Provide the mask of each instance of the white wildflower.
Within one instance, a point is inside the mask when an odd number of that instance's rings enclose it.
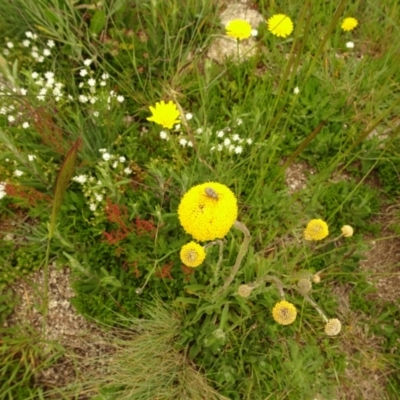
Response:
[[[99,202],[101,202],[103,199],[103,195],[99,194],[96,193],[95,195],[95,199]]]
[[[90,59],[85,59],[83,63],[85,66],[90,66],[92,62],[92,60]]]
[[[31,76],[32,76],[33,79],[37,79],[39,76],[40,75],[36,72],[32,72]]]
[[[104,153],[108,150],[104,148],[100,148],[102,149],[99,149],[100,154],[101,153]]]
[[[224,144],[227,148],[231,143],[231,142],[229,138],[227,138],[224,140]]]
[[[88,85],[92,87],[96,85],[96,80],[92,78],[87,81]]]
[[[242,125],[243,124],[243,120],[241,118],[237,118],[236,123],[238,126]]]
[[[192,141],[188,141],[187,145],[189,146],[187,147],[193,147],[193,142]]]
[[[32,32],[28,31],[26,32],[25,33],[26,37],[31,38],[32,40],[33,36]]]
[[[19,177],[23,175],[23,172],[17,169],[17,170],[14,171],[14,175],[17,177]]]
[[[128,167],[127,166],[124,170],[124,173],[128,175],[132,173],[132,170]]]
[[[175,132],[176,131],[180,130],[181,126],[181,124],[176,124],[174,128]]]
[[[293,91],[293,93],[297,95],[297,93],[298,95],[300,91],[299,87],[296,86]]]
[[[100,86],[104,86],[102,87],[106,86],[106,82],[103,80],[101,81],[100,82]]]
[[[112,168],[115,168],[113,169],[117,168],[118,164],[118,161],[116,161],[112,164]]]
[[[346,47],[350,49],[353,49],[354,47],[354,42],[350,41],[346,43]]]
[[[193,114],[189,113],[188,112],[185,116],[186,120],[191,120],[193,118]]]
[[[97,118],[99,116],[99,112],[98,111],[94,111],[93,114],[93,116]]]
[[[29,126],[29,122],[25,122],[22,124],[22,128],[25,129],[27,129],[30,125]]]
[[[89,208],[91,211],[95,211],[97,207],[96,204],[92,203],[90,203]]]
[[[111,155],[110,154],[106,152],[106,153],[103,154],[102,157],[105,161],[108,161],[111,157]]]
[[[240,141],[240,136],[238,134],[234,134],[232,137],[232,140],[235,141]]]
[[[256,37],[258,34],[258,30],[254,29],[252,29],[251,34],[251,36]]]
[[[79,95],[78,100],[82,103],[87,103],[89,99],[88,98],[87,96],[83,95]]]
[[[120,95],[118,96],[116,97],[118,98],[116,98],[118,102],[122,103],[124,100],[124,96]]]
[[[224,135],[224,131],[221,130],[216,133],[217,137],[222,138]]]
[[[25,96],[27,93],[28,92],[27,89],[21,88],[20,91],[21,95]]]
[[[109,78],[109,74],[107,73],[103,73],[101,76],[101,77],[103,80],[107,80]]]
[[[13,115],[9,115],[8,118],[7,118],[10,123],[14,122],[15,121],[15,117]]]
[[[203,128],[198,128],[196,131],[197,134],[199,134],[203,133]]]
[[[164,140],[169,140],[169,138],[167,132],[163,131],[160,131],[160,138]]]
[[[85,77],[88,73],[89,72],[85,69],[81,69],[79,73],[81,77]]]
[[[46,57],[47,57],[51,55],[51,53],[50,49],[45,48],[43,51],[43,55]]]
[[[243,150],[242,146],[237,146],[234,151],[236,154],[241,154]]]
[[[13,43],[9,41],[9,42],[6,43],[6,46],[10,49],[14,47],[14,44]]]
[[[32,155],[30,154],[28,155],[28,159],[30,162],[34,161],[35,158],[36,160],[36,155]]]
[[[254,141],[250,138],[249,138],[247,139],[246,140],[247,144],[251,145],[253,142]]]
[[[187,145],[187,140],[184,138],[182,138],[179,140],[179,144],[184,147]]]
[[[32,57],[36,59],[39,58],[39,54],[35,51],[32,51],[31,54]]]
[[[25,47],[29,47],[30,45],[30,41],[26,39],[27,40],[24,40],[22,41],[22,45]]]
[[[72,180],[78,183],[83,184],[87,181],[87,175],[81,174],[83,175],[79,175],[72,178]]]
[[[222,144],[218,144],[217,146],[217,150],[220,151],[222,151],[223,147]]]
[[[53,48],[55,46],[55,42],[53,40],[49,40],[47,41],[47,45],[49,48]]]
[[[39,56],[38,58],[37,56],[37,60],[39,63],[43,63],[44,61],[44,57],[43,56]]]
[[[123,163],[127,160],[126,159],[124,156],[120,156],[122,157],[119,157],[119,162]]]

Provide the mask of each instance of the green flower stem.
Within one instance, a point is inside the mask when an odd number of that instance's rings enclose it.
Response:
[[[276,277],[271,275],[268,275],[263,277],[260,283],[255,284],[255,286],[259,286],[260,285],[264,282],[272,281],[276,286],[283,301],[285,298],[283,287],[284,287],[281,281]]]
[[[313,306],[318,313],[323,319],[325,323],[328,322],[328,319],[324,313],[315,301],[311,299],[309,295],[301,291],[297,286],[293,286],[293,290],[294,288],[298,293],[302,295],[307,302]]]
[[[251,236],[249,231],[245,225],[241,222],[235,221],[233,226],[238,229],[242,231],[244,235],[244,239],[240,249],[235,263],[229,276],[226,280],[220,292],[221,293],[225,291],[229,286],[232,282],[236,275],[240,267],[243,258],[247,252],[249,244],[251,240]]]
[[[223,260],[223,251],[224,241],[222,240],[216,240],[209,243],[204,246],[204,249],[206,249],[211,246],[219,244],[219,258],[216,266],[214,272],[214,283],[216,283],[218,279],[218,275],[220,266]]]

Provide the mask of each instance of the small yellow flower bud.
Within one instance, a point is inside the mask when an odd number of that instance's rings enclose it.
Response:
[[[297,285],[301,292],[306,293],[310,291],[312,287],[312,285],[311,281],[307,278],[303,278],[298,281]]]
[[[341,324],[340,320],[335,318],[336,319],[329,319],[325,326],[325,333],[329,336],[335,336],[339,334],[341,330]]]
[[[318,274],[314,274],[312,278],[313,283],[320,283],[321,279],[320,275]]]
[[[244,285],[240,285],[238,289],[238,295],[241,297],[246,298],[250,296],[251,292],[251,291],[255,288],[245,284]]]
[[[342,233],[344,237],[349,237],[353,236],[354,229],[349,225],[344,225],[341,229]]]

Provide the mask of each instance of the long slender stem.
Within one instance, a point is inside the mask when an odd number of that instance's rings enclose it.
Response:
[[[247,252],[249,244],[251,240],[251,236],[249,231],[245,225],[241,222],[235,220],[234,227],[242,231],[244,235],[244,239],[240,249],[235,263],[229,276],[226,280],[222,288],[219,292],[220,293],[224,292],[229,286],[232,282],[236,275],[240,267],[243,258]]]
[[[53,236],[54,228],[52,230],[50,227],[49,232],[49,236],[48,238],[46,251],[44,263],[44,290],[43,307],[43,311],[42,332],[44,337],[46,333],[47,319],[48,308],[49,296],[49,289],[48,291],[49,283],[49,261],[50,251],[51,245],[50,247],[52,236]]]
[[[323,322],[328,322],[328,319],[322,310],[318,305],[318,304],[311,299],[308,294],[305,293],[300,290],[296,286],[292,287],[301,294],[309,304],[311,304],[323,319],[325,321]]]

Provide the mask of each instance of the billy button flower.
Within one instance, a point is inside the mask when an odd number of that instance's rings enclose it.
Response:
[[[321,240],[325,238],[329,235],[329,231],[328,226],[326,222],[320,219],[313,219],[308,223],[306,228],[304,231],[304,239],[308,241],[314,241]]]
[[[297,314],[297,310],[293,304],[285,300],[282,300],[275,305],[272,311],[273,319],[278,323],[282,325],[288,325],[294,322],[296,318]]]
[[[226,34],[229,36],[239,40],[248,39],[252,34],[252,28],[250,23],[244,20],[239,19],[235,19],[228,22],[225,27],[226,29]]]
[[[267,20],[268,29],[273,35],[284,38],[288,36],[292,33],[293,29],[293,23],[291,19],[287,16],[283,14],[276,14]]]
[[[171,101],[170,100],[167,104],[163,101],[160,102],[156,102],[155,107],[151,106],[149,108],[152,113],[152,116],[147,118],[148,121],[152,121],[164,127],[165,128],[172,129],[173,125],[180,123],[180,114],[176,104]]]
[[[182,263],[188,267],[194,268],[202,264],[205,258],[206,254],[204,248],[200,245],[192,241],[182,247],[180,252],[180,256]]]
[[[335,336],[339,334],[341,330],[342,325],[339,319],[333,318],[335,319],[329,319],[326,324],[325,327],[325,333],[329,336]]]
[[[232,191],[226,186],[222,184],[214,182],[208,182],[192,187],[182,198],[178,208],[178,216],[183,229],[195,239],[199,241],[205,241],[224,238],[227,234],[237,218],[238,213],[237,200]]]

